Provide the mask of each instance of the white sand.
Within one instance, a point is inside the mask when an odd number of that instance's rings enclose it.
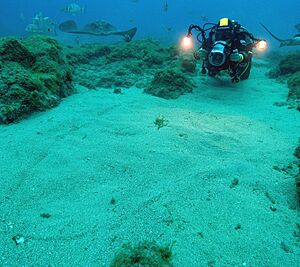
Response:
[[[283,167],[294,161],[293,153],[300,135],[300,112],[286,108],[274,106],[273,102],[285,100],[287,92],[286,86],[267,79],[264,74],[267,69],[254,69],[250,80],[235,85],[225,82],[217,82],[209,78],[202,78],[194,93],[181,97],[177,100],[166,100],[143,94],[141,90],[135,89],[125,90],[123,95],[117,95],[106,89],[95,91],[84,90],[64,100],[60,106],[52,110],[34,115],[18,124],[0,127],[0,237],[0,266],[107,266],[125,241],[157,240],[161,244],[171,244],[173,240],[174,266],[207,266],[208,262],[214,261],[216,266],[300,266],[300,252],[299,241],[293,236],[299,216],[296,210],[297,202],[293,178],[273,169],[273,165]],[[153,122],[159,113],[169,120],[168,126],[157,131]],[[11,238],[17,235],[24,237],[25,243],[17,245]],[[229,188],[234,178],[239,179],[239,184],[233,188]],[[41,213],[49,213],[51,218],[41,218]],[[115,206],[110,203],[112,197],[116,200]],[[234,229],[240,223],[241,229]],[[273,212],[270,207],[278,209]]]

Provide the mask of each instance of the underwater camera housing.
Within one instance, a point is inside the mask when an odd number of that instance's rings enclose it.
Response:
[[[230,49],[226,41],[216,41],[213,46],[211,51],[208,56],[208,60],[210,64],[211,65],[215,67],[222,67],[226,62],[230,54]]]

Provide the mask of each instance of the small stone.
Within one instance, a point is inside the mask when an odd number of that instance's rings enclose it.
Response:
[[[45,218],[47,219],[51,217],[52,216],[48,213],[44,213],[40,214],[40,217]]]
[[[12,236],[12,240],[14,240],[16,244],[17,245],[21,245],[25,243],[25,238],[23,236],[17,235],[13,237]]]
[[[277,208],[273,206],[270,206],[270,210],[274,212],[277,211]]]
[[[204,238],[204,236],[202,232],[198,232],[197,234],[200,238]]]
[[[230,187],[231,189],[235,187],[239,184],[239,179],[236,178],[232,180]]]
[[[114,205],[116,204],[116,200],[113,196],[110,202],[113,206]]]
[[[122,94],[122,92],[121,88],[115,88],[113,92],[115,94]]]
[[[237,224],[234,229],[236,230],[240,230],[241,228],[241,224]]]

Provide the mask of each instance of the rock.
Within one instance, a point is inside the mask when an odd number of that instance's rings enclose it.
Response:
[[[288,84],[289,90],[288,97],[288,101],[300,101],[300,71],[296,72],[289,77],[287,82]]]
[[[160,97],[167,99],[175,99],[184,94],[192,92],[194,85],[190,80],[188,76],[186,76],[178,71],[171,69],[166,69],[157,71],[149,86],[144,90],[145,93]]]
[[[9,61],[14,62],[16,62],[26,67],[31,67],[35,62],[35,56],[29,51],[27,47],[16,39],[14,38],[8,37],[6,38],[1,38],[0,41],[0,55],[1,61],[5,62]]]
[[[280,61],[278,68],[281,76],[283,75],[292,74],[298,71],[300,71],[300,54],[298,53],[294,53],[296,54],[291,54],[286,57]]]
[[[61,99],[73,93],[74,89],[72,85],[72,69],[66,59],[62,48],[55,40],[48,37],[38,36],[34,36],[24,40],[20,40],[13,38],[0,38],[0,61],[2,62],[0,70],[0,123],[10,123],[18,120],[35,111],[42,111],[58,105]]]

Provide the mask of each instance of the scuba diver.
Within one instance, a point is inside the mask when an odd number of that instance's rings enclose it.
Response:
[[[237,22],[226,18],[221,18],[218,24],[209,23],[205,23],[202,28],[197,25],[191,25],[188,30],[188,33],[183,42],[184,48],[189,48],[191,43],[190,39],[193,30],[198,31],[197,40],[201,43],[199,50],[194,53],[195,59],[203,59],[202,73],[206,74],[208,70],[208,75],[214,77],[222,70],[228,70],[232,82],[236,83],[242,80],[247,80],[250,74],[252,59],[252,51],[254,46],[263,51],[266,47],[266,41],[256,38]],[[206,32],[210,30],[208,37],[206,37]],[[210,25],[212,27],[205,28]]]

